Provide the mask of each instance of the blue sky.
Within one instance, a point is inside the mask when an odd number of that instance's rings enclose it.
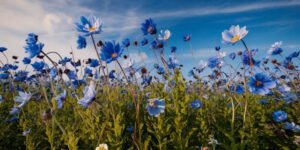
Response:
[[[74,28],[74,22],[78,21],[81,14],[86,16],[93,14],[101,18],[104,24],[103,33],[95,37],[104,41],[111,40],[120,41],[127,37],[133,40],[139,40],[142,36],[140,29],[140,24],[147,18],[151,17],[156,22],[158,29],[169,29],[172,33],[168,45],[178,47],[178,58],[185,67],[184,70],[186,72],[199,62],[200,59],[206,60],[211,55],[215,55],[214,47],[220,45],[223,51],[228,52],[242,50],[242,45],[238,44],[234,46],[221,44],[221,32],[233,25],[247,26],[249,32],[245,39],[250,48],[259,48],[261,52],[259,57],[263,57],[269,48],[271,44],[277,41],[283,41],[283,47],[287,53],[300,48],[300,1],[296,0],[284,0],[244,1],[222,0],[208,1],[192,0],[187,1],[179,0],[143,0],[133,0],[129,1],[121,0],[54,0],[50,3],[45,1],[26,0],[22,1],[14,0],[2,0],[0,3],[0,18],[2,21],[0,24],[0,45],[9,48],[8,55],[15,55],[26,56],[23,47],[27,32],[33,32],[40,35],[40,39],[46,46],[44,51],[56,51],[66,55],[70,52],[70,48],[76,49],[76,41],[77,33]],[[147,58],[147,62],[154,62],[153,53],[146,47],[140,47],[136,48],[132,47],[130,51],[135,59],[139,61],[138,49],[142,52],[144,57]],[[77,58],[96,57],[91,47],[83,51],[76,50]],[[183,34],[191,34],[192,38],[191,43],[195,56],[191,56],[191,50],[189,44],[182,41]],[[196,61],[192,61],[193,57]]]

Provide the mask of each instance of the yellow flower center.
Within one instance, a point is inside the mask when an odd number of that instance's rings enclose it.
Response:
[[[149,101],[149,105],[151,106],[155,106],[155,105],[154,101],[150,100],[152,101]]]
[[[231,38],[231,42],[236,42],[240,40],[240,35],[236,35]]]
[[[112,56],[112,58],[114,58],[118,56],[117,53],[113,53]]]
[[[93,26],[87,29],[89,30],[87,31],[91,32],[96,30],[96,28],[97,27]]]
[[[262,82],[260,81],[256,81],[255,84],[257,86],[261,86],[262,84]]]

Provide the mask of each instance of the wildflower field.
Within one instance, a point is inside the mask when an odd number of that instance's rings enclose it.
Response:
[[[288,55],[283,55],[282,42],[275,42],[265,54],[262,60],[257,58],[258,49],[247,44],[247,39],[253,38],[245,26],[234,25],[220,33],[221,45],[211,49],[216,53],[205,60],[195,60],[194,66],[189,69],[189,76],[185,76],[182,71],[185,66],[179,64],[176,45],[170,46],[167,41],[172,40],[172,32],[168,30],[161,30],[152,18],[146,19],[140,26],[142,38],[134,40],[127,38],[122,41],[102,41],[96,37],[102,33],[102,22],[98,17],[92,16],[77,18],[74,30],[78,32],[77,49],[72,50],[69,56],[61,56],[58,52],[44,51],[44,46],[48,41],[39,41],[39,35],[32,33],[24,36],[24,49],[28,55],[24,58],[13,56],[13,62],[8,60],[9,47],[0,47],[1,62],[0,77],[0,149],[27,149],[31,150],[56,149],[84,150],[93,149],[99,150],[108,149],[186,149],[226,149],[230,150],[245,149],[299,149],[300,145],[300,93],[299,50],[290,51]],[[130,49],[138,45],[156,55],[155,63],[146,66],[135,63],[134,58],[130,54]],[[87,40],[92,41],[92,46],[95,57],[85,60],[74,60],[74,54],[78,51],[84,51],[88,45]],[[236,46],[237,42],[244,47],[239,51],[228,53],[222,50],[222,45]],[[188,34],[183,36],[182,42],[192,44],[192,36]],[[27,67],[19,67],[20,63]],[[54,55],[60,59],[53,59]]]

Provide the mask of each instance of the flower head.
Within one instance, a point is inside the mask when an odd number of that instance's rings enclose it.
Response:
[[[147,110],[150,116],[153,116],[158,117],[160,113],[163,113],[165,109],[165,101],[161,99],[155,98],[153,99],[148,99],[148,103],[146,107]]]
[[[7,50],[8,49],[4,47],[0,47],[0,52],[3,52]]]
[[[62,93],[57,96],[56,96],[55,100],[56,99],[57,104],[57,108],[60,109],[63,107],[63,102],[66,98],[66,90],[64,90],[63,93]]]
[[[191,40],[191,35],[187,34],[185,36],[184,34],[183,40],[186,42]]]
[[[287,118],[287,113],[283,111],[279,110],[278,110],[274,112],[273,113],[273,118],[275,122],[281,122],[286,120]]]
[[[160,40],[164,40],[167,41],[171,36],[171,32],[168,30],[161,30],[159,35],[158,36],[159,41]]]
[[[221,62],[220,62],[218,57],[210,57],[208,60],[208,67],[213,68],[217,67]]]
[[[80,49],[86,48],[87,42],[86,43],[86,38],[82,36],[79,35],[77,41],[77,48]]]
[[[126,47],[126,48],[130,46],[130,39],[128,38],[124,39],[122,42],[122,46]]]
[[[249,90],[251,92],[254,94],[266,95],[267,94],[271,91],[269,90],[273,88],[276,86],[276,82],[274,81],[269,77],[262,73],[258,73],[251,77],[248,82]]]
[[[108,150],[108,145],[106,144],[99,144],[98,148],[97,146],[95,150]]]
[[[194,100],[191,104],[192,108],[197,109],[201,107],[202,106],[202,102],[199,100],[198,99]]]
[[[30,58],[26,57],[22,60],[24,64],[30,64],[31,60]]]
[[[116,60],[121,56],[124,49],[118,44],[120,43],[115,43],[114,41],[112,42],[105,42],[103,46],[103,48],[100,55],[102,60],[106,62],[107,63],[109,63]]]
[[[46,64],[42,61],[38,62],[36,62],[32,64],[31,64],[34,69],[34,70],[38,71],[42,71],[45,65]]]
[[[144,38],[141,42],[141,45],[144,46],[148,44],[148,39]]]
[[[235,26],[231,26],[229,30],[226,30],[222,32],[222,35],[223,43],[228,44],[234,44],[240,40],[242,40],[248,33],[247,29],[246,31],[246,26],[245,26],[242,28],[241,29],[239,25]]]
[[[282,53],[283,51],[281,47],[282,43],[282,41],[278,41],[280,42],[275,42],[271,47],[268,52],[269,55],[277,55]]]
[[[83,92],[84,96],[84,97],[79,100],[78,103],[79,104],[84,108],[87,108],[94,99],[96,95],[95,89],[95,85],[94,81],[91,81],[89,86],[87,86],[85,87]]]
[[[140,24],[142,25],[141,29],[144,35],[151,34],[152,34],[152,35],[157,33],[156,25],[152,20],[151,18],[147,19],[146,19],[144,23]]]
[[[26,45],[24,46],[26,54],[27,53],[29,53],[29,58],[32,58],[38,55],[39,55],[42,50],[44,46],[44,44],[39,42],[38,41],[38,36],[36,34],[32,33],[31,33],[29,34],[28,35],[28,36],[26,40]]]
[[[94,34],[98,34],[102,32],[102,23],[100,19],[95,17],[96,16],[90,15],[89,18],[87,18],[83,16],[81,16],[80,21],[80,23],[77,23],[75,24],[78,32],[81,32],[85,34],[85,36],[89,36]]]

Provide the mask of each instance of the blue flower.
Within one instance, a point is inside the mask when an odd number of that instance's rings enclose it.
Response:
[[[192,108],[197,109],[201,107],[202,106],[202,102],[199,100],[198,99],[194,100],[191,104]]]
[[[78,103],[79,104],[84,108],[86,109],[91,103],[95,98],[96,94],[95,89],[95,83],[92,81],[91,81],[89,86],[87,86],[85,87],[83,92],[84,96],[84,97],[79,100]]]
[[[10,110],[9,114],[11,115],[15,115],[20,113],[20,109],[18,107],[14,107]]]
[[[282,43],[281,40],[280,42],[275,42],[271,47],[268,52],[269,55],[277,55],[282,53],[283,51],[281,47]]]
[[[122,45],[127,48],[128,47],[130,46],[130,42],[129,38],[127,38],[122,41]]]
[[[216,51],[220,51],[221,47],[220,46],[216,46],[215,49]]]
[[[295,132],[300,132],[300,126],[295,124],[294,122],[288,123],[290,122],[286,122],[284,125],[284,129],[289,130],[291,130]]]
[[[157,69],[157,73],[161,75],[165,74],[165,71],[163,67],[158,67]]]
[[[27,78],[28,72],[26,71],[21,71],[23,70],[16,72],[14,80],[18,82],[22,82],[26,80]]]
[[[9,75],[8,73],[0,73],[0,78],[1,80],[8,79]]]
[[[97,59],[91,59],[90,63],[90,67],[95,67],[99,66],[99,63]]]
[[[141,41],[141,45],[144,46],[148,44],[148,40],[145,38]]]
[[[285,121],[287,118],[287,113],[283,111],[279,110],[278,110],[274,112],[273,113],[273,120],[278,123],[281,122]]]
[[[84,73],[90,75],[88,74],[92,74],[92,70],[87,67],[84,69]]]
[[[29,34],[28,35],[28,36],[26,40],[26,45],[24,46],[26,54],[27,53],[29,53],[29,58],[32,58],[38,55],[39,55],[42,50],[44,46],[44,44],[39,42],[38,41],[38,36],[36,34],[32,33],[31,33]]]
[[[185,36],[184,34],[183,40],[186,42],[191,40],[191,35],[187,34]]]
[[[179,65],[180,67],[179,62],[176,57],[171,55],[169,58],[168,63],[168,68],[170,69],[174,69],[179,67]]]
[[[229,54],[229,56],[233,61],[235,59],[236,55],[236,54],[237,53],[233,52]]]
[[[115,79],[115,74],[114,76],[115,70],[111,70],[113,71],[110,71],[109,76],[110,79]]]
[[[7,50],[8,49],[4,47],[0,47],[0,52],[3,52]]]
[[[276,82],[274,81],[269,77],[262,73],[258,73],[251,77],[248,82],[249,90],[251,92],[254,94],[256,94],[265,95],[269,93],[271,88],[274,88],[276,86]]]
[[[173,46],[171,48],[171,53],[176,53],[177,47]]]
[[[73,59],[66,57],[65,57],[57,63],[64,65],[65,65]]]
[[[148,102],[146,108],[149,115],[152,116],[158,117],[160,114],[164,112],[165,108],[165,101],[161,99],[155,98],[153,99],[148,99]]]
[[[70,80],[76,80],[77,79],[77,75],[75,71],[69,71],[67,75]]]
[[[30,58],[26,57],[23,59],[23,63],[26,64],[30,64],[31,60]]]
[[[102,60],[106,62],[107,63],[109,63],[116,60],[121,56],[124,49],[117,43],[117,45],[114,41],[112,42],[105,42],[105,45],[104,43],[103,48],[100,55]]]
[[[60,109],[63,107],[63,102],[66,98],[66,90],[64,90],[63,93],[62,93],[55,98],[57,103],[57,108]]]
[[[245,26],[242,28],[241,29],[239,25],[235,26],[231,26],[229,30],[226,30],[222,32],[222,40],[223,40],[222,42],[226,44],[234,44],[240,40],[242,40],[248,33],[247,29],[246,31],[246,26]]]
[[[58,72],[57,72],[56,68],[51,68],[50,71],[50,77],[53,79],[57,76]]]
[[[249,65],[247,66],[254,65],[259,67],[260,63],[260,61],[258,61],[254,60],[252,52],[250,52],[244,51],[242,55],[242,60],[244,65]],[[251,60],[250,62],[250,58],[251,56]],[[253,49],[252,51],[254,51]]]
[[[242,85],[238,84],[237,86],[232,86],[231,85],[230,90],[238,94],[243,94],[244,93],[244,89]]]
[[[142,25],[141,29],[144,35],[151,34],[152,34],[152,35],[157,33],[156,25],[152,20],[151,18],[147,19],[146,19],[144,23],[140,24]]]
[[[151,44],[151,48],[154,49],[160,49],[164,47],[164,45],[163,41],[158,40],[154,40]]]
[[[77,48],[80,49],[86,48],[87,42],[86,43],[86,38],[82,36],[79,35],[77,41]]]
[[[213,68],[217,67],[220,63],[219,59],[217,57],[213,56],[214,57],[210,57],[208,60],[208,67]]]
[[[45,65],[46,64],[42,61],[38,62],[36,62],[32,64],[31,64],[34,69],[34,70],[38,71],[42,71]]]
[[[148,77],[144,77],[142,83],[140,84],[145,85],[150,85],[150,84],[152,80],[152,76]]]
[[[88,19],[86,17],[82,16],[81,15],[80,21],[82,22],[74,24],[76,25],[78,33],[79,32],[81,32],[85,34],[85,36],[89,36],[94,34],[98,34],[102,32],[102,23],[99,18],[94,17],[96,16],[90,15]]]

